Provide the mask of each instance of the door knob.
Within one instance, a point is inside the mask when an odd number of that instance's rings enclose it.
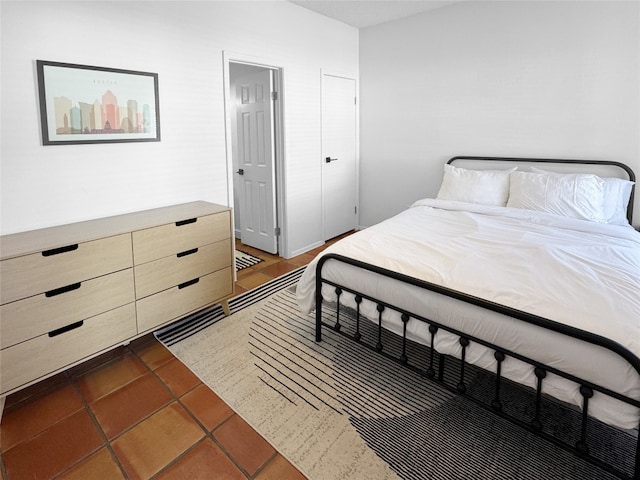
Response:
[[[338,159],[336,158],[326,157],[325,160],[326,163],[329,163],[333,161],[337,161]]]
[[[244,175],[244,171],[243,169],[239,169],[236,173],[238,173],[240,175]]]

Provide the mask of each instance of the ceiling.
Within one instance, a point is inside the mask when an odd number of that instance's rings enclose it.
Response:
[[[358,28],[363,28],[406,17],[452,4],[460,0],[290,0],[291,2],[320,14]]]

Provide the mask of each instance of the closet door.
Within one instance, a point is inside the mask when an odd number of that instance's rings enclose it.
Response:
[[[324,239],[327,240],[354,229],[357,222],[357,200],[358,188],[356,154],[357,127],[356,83],[354,79],[322,74],[322,154]]]

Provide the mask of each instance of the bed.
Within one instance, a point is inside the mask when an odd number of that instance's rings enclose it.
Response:
[[[495,373],[495,389],[488,407],[504,416],[500,387],[506,379],[528,387],[536,394],[533,418],[523,426],[548,438],[540,422],[541,397],[550,396],[581,410],[582,420],[575,443],[553,441],[620,476],[640,479],[640,446],[636,443],[632,475],[589,455],[588,421],[591,417],[610,425],[637,433],[640,420],[640,234],[631,227],[635,176],[631,169],[619,162],[485,157],[454,157],[446,163],[438,197],[418,200],[411,207],[392,218],[355,233],[327,248],[309,264],[297,286],[297,299],[302,312],[316,311],[316,341],[322,341],[322,328],[340,329],[340,306],[334,324],[323,317],[323,305],[334,303],[357,312],[358,330],[346,334],[361,343],[359,317],[375,323],[379,332],[371,347],[385,354],[381,331],[392,331],[405,342],[417,342],[432,348],[429,364],[424,366],[425,375],[442,383],[445,357],[456,358],[460,374],[451,387],[467,395],[464,371],[468,364]],[[410,364],[404,348],[396,358],[401,364]]]

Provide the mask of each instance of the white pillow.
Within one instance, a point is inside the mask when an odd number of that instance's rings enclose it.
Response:
[[[628,205],[634,182],[617,178],[603,178],[604,182],[604,189],[603,210],[605,223],[620,225],[629,225],[627,214]]]
[[[627,212],[628,205],[634,182],[618,178],[604,177],[603,204],[602,210],[604,223],[619,225],[628,225]],[[549,174],[562,175],[558,173],[546,171],[535,167],[531,167],[531,171],[538,173],[545,173]]]
[[[445,164],[443,180],[437,196],[438,199],[497,206],[505,206],[509,195],[509,176],[516,168],[505,170],[469,170]]]
[[[603,223],[604,219],[603,205],[604,187],[604,180],[594,175],[584,174],[551,174],[535,172],[519,172],[511,174],[509,199],[507,203],[508,207],[527,209],[550,213],[558,215]]]

